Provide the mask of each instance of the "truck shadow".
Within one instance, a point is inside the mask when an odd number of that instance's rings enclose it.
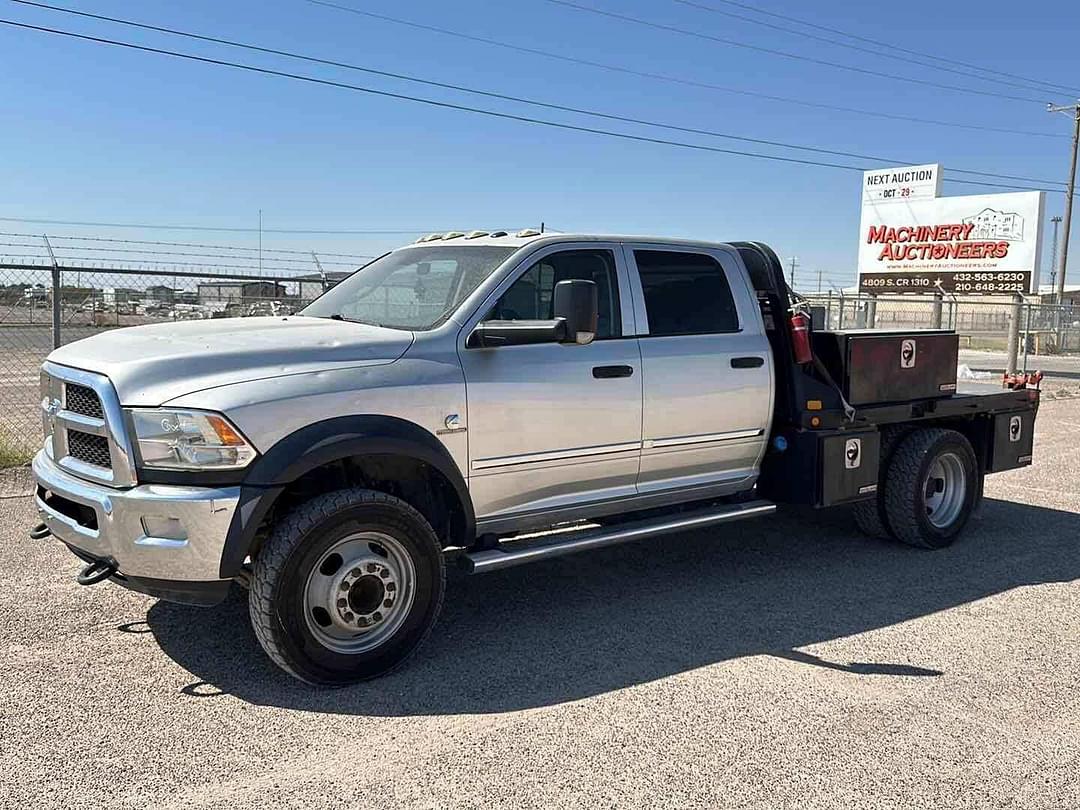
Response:
[[[940,552],[922,552],[890,543],[869,540],[856,533],[845,510],[822,513],[788,511],[773,520],[735,524],[723,529],[683,534],[471,578],[451,572],[442,619],[416,657],[391,676],[347,689],[317,690],[294,681],[266,660],[249,626],[245,599],[238,597],[210,610],[158,602],[147,612],[146,621],[161,649],[195,677],[183,694],[204,698],[226,693],[252,703],[313,711],[386,716],[502,712],[557,704],[635,685],[732,658],[765,654],[867,676],[934,676],[942,673],[903,662],[830,662],[797,648],[896,624],[1021,586],[1080,578],[1080,514],[988,499],[980,517],[957,546]]]

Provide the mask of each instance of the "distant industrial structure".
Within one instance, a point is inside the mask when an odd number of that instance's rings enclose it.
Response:
[[[199,303],[236,302],[241,302],[245,300],[282,299],[287,295],[285,285],[275,281],[253,280],[220,280],[218,281],[200,282],[197,287],[197,299]]]
[[[322,273],[314,273],[296,277],[292,280],[299,282],[299,297],[301,301],[307,302],[313,300],[351,274],[347,272],[335,271],[330,271]]]

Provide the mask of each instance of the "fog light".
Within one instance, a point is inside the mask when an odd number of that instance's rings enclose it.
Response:
[[[156,516],[142,516],[141,521],[144,532],[148,537],[153,537],[174,540],[188,540],[187,532],[180,520],[174,517]]]

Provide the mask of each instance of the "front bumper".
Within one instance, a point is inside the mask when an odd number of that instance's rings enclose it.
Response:
[[[229,581],[220,579],[221,558],[228,532],[240,495],[240,487],[213,488],[146,484],[124,489],[116,489],[82,480],[59,468],[43,450],[36,455],[31,466],[37,483],[36,504],[42,520],[49,530],[82,559],[103,560],[114,563],[121,576],[116,579],[131,588],[157,594],[175,585],[175,590],[223,590]],[[158,591],[148,590],[144,583],[162,583]]]

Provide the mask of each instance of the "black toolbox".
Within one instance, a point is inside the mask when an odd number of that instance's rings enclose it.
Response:
[[[854,406],[951,396],[956,390],[959,339],[956,333],[946,330],[897,330],[853,329],[832,331],[814,331],[812,338],[813,351],[842,390],[847,401]]]
[[[762,461],[758,490],[762,497],[781,502],[822,507],[863,500],[874,496],[878,488],[880,453],[880,433],[876,427],[830,431],[794,430],[783,432],[783,451],[772,445]]]
[[[1035,410],[1029,410],[1010,413],[1001,413],[993,416],[993,441],[991,447],[991,456],[987,462],[986,471],[992,473],[1030,465],[1032,460]]]

